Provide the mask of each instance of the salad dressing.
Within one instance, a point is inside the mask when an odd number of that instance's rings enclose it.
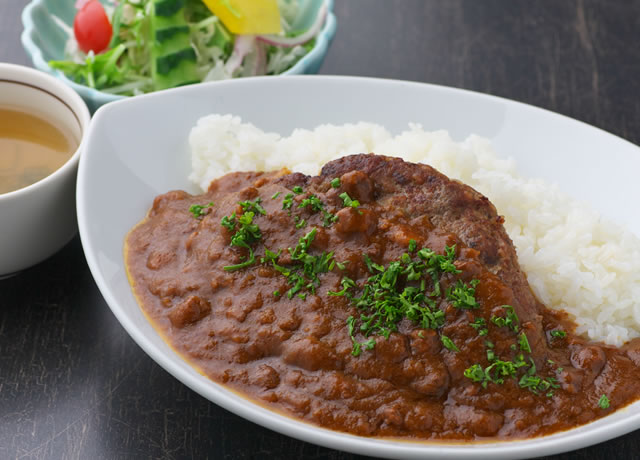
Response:
[[[46,177],[58,169],[70,158],[77,148],[78,144],[71,134],[62,130],[49,121],[33,113],[29,113],[8,107],[0,107],[0,194],[6,193],[17,190],[32,184]]]

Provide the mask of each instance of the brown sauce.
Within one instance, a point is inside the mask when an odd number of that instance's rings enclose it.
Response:
[[[17,190],[32,184],[46,177],[58,169],[70,158],[77,148],[77,142],[71,135],[58,128],[54,124],[38,115],[7,107],[0,107],[0,194],[6,193]]]
[[[548,310],[535,300],[515,260],[515,252],[491,203],[470,188],[445,178],[430,168],[364,154],[328,164],[320,177],[312,178],[296,174],[233,173],[213,182],[207,194],[193,196],[177,190],[157,197],[149,214],[127,237],[125,255],[129,277],[143,311],[174,348],[205,375],[269,407],[322,427],[364,436],[397,437],[419,440],[468,440],[530,438],[573,428],[604,416],[634,401],[640,393],[640,341],[632,342],[619,349],[585,341],[572,333],[574,326],[568,315]],[[434,295],[432,312],[443,312],[440,326],[433,328],[404,316],[388,334],[360,332],[369,311],[355,305],[378,270],[367,265],[364,254],[385,270],[406,256],[420,263],[419,249],[428,248],[443,256],[455,245],[453,263],[459,272],[440,273],[441,296]],[[317,256],[329,254],[342,265],[318,272],[316,285],[303,275],[305,286],[287,296],[296,283],[275,267],[295,268],[295,249],[312,229],[316,229],[306,253]],[[259,226],[261,237],[248,245],[255,254],[255,263],[236,270],[224,269],[248,260],[249,249],[231,244],[239,225],[229,229],[220,224],[224,218],[249,212],[237,203],[258,200],[265,213],[255,212],[253,223]],[[412,280],[405,274],[396,281],[399,292],[410,285],[433,295],[434,277]],[[450,296],[458,282],[474,288],[475,307],[467,307]],[[302,205],[312,194],[324,204],[321,211]],[[510,318],[504,305],[512,306],[517,319],[507,326],[494,318]],[[498,362],[518,365],[511,375],[500,375]],[[351,297],[335,295],[345,287],[345,277],[353,281]],[[491,379],[472,379],[474,364]],[[346,205],[341,193],[359,201],[359,206]],[[267,249],[281,254],[271,263]],[[337,188],[330,184],[335,177],[341,178]],[[327,214],[338,216],[337,221],[327,221]],[[361,344],[356,357],[354,342]],[[286,209],[287,196],[293,204]]]

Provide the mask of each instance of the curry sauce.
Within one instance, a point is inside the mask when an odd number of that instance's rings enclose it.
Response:
[[[232,173],[213,182],[205,195],[174,191],[156,197],[147,217],[127,235],[125,257],[131,282],[142,309],[174,349],[211,379],[281,412],[323,427],[364,436],[397,437],[419,440],[474,440],[536,437],[575,427],[604,416],[634,401],[640,393],[640,342],[634,341],[620,349],[587,342],[574,334],[574,324],[566,314],[548,310],[534,297],[518,264],[515,250],[492,203],[468,186],[451,180],[429,167],[374,155],[356,155],[327,163],[318,177],[287,173]]]

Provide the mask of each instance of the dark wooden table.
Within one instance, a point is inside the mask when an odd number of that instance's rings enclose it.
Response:
[[[0,281],[0,459],[25,458],[47,459],[188,458],[354,459],[360,457],[319,447],[279,435],[240,418],[203,399],[162,370],[129,337],[111,313],[95,285],[84,258],[80,240],[76,238],[51,259],[11,279]],[[588,122],[636,143],[640,143],[640,1],[604,0],[337,0],[338,31],[321,73],[374,76],[421,81],[471,89],[534,104]],[[30,65],[18,38],[22,30],[20,14],[27,0],[0,0],[0,61]],[[580,451],[555,457],[569,459],[640,458],[640,431]],[[630,204],[638,209],[635,198]]]

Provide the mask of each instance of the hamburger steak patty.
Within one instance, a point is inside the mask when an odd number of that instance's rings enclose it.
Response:
[[[586,342],[573,334],[573,323],[563,314],[546,310],[532,294],[500,215],[485,196],[425,165],[372,154],[348,156],[326,164],[316,178],[288,171],[231,173],[213,182],[206,194],[194,196],[178,190],[157,196],[147,217],[128,234],[124,252],[130,281],[143,311],[172,347],[205,375],[272,409],[324,427],[360,435],[406,437],[418,439],[475,439],[537,436],[574,427],[604,415],[633,401],[640,390],[640,346],[634,341],[622,350]]]
[[[321,183],[354,171],[375,184],[373,196],[361,197],[369,201],[376,200],[380,206],[398,210],[408,219],[424,216],[434,228],[443,232],[455,234],[463,244],[480,252],[480,259],[488,269],[514,290],[515,297],[519,301],[517,308],[521,318],[535,319],[538,314],[539,306],[529,287],[524,274],[519,266],[515,249],[503,226],[503,219],[489,200],[469,186],[449,178],[427,165],[408,163],[398,158],[370,155],[353,155],[333,161],[324,166],[318,179],[312,178],[311,182],[317,181]]]

